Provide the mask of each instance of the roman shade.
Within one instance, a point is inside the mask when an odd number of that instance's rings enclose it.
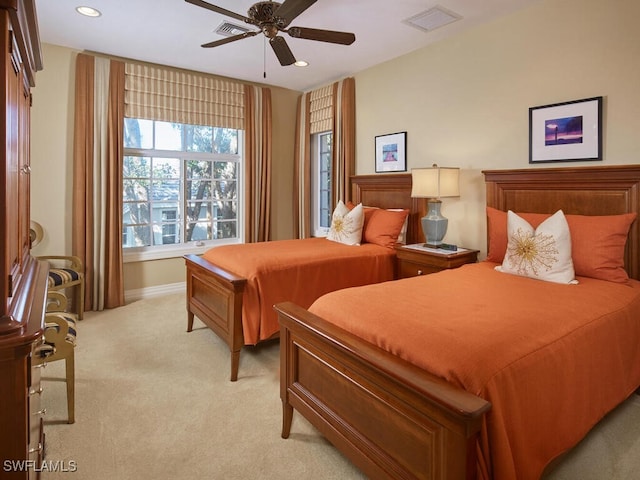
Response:
[[[196,125],[210,125],[227,128],[244,129],[245,109],[245,91],[244,84],[207,75],[184,71],[166,67],[158,67],[137,63],[125,63],[125,118],[140,118]]]
[[[313,134],[332,130],[333,126],[333,84],[309,92],[310,133]]]

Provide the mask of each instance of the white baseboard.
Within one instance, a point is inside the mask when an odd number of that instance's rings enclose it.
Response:
[[[172,294],[179,293],[184,293],[186,288],[186,282],[177,282],[179,283],[168,284],[145,288],[125,291],[125,303],[129,303],[134,301]]]

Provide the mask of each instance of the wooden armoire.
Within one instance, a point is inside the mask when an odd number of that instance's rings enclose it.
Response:
[[[43,340],[43,321],[47,290],[48,267],[45,263],[35,260],[30,253],[30,119],[31,91],[35,83],[35,73],[42,68],[42,64],[34,0],[0,0],[0,45],[2,53],[0,57],[0,96],[4,105],[0,133],[4,139],[0,173],[0,286],[2,300],[0,315],[0,479],[38,478],[44,452],[43,413],[40,404],[41,390],[39,369],[33,365],[32,360]]]

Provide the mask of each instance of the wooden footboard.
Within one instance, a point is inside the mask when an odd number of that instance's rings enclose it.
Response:
[[[303,415],[370,478],[422,479],[472,479],[476,477],[476,443],[483,416],[492,406],[486,401],[470,394],[368,343],[291,303],[276,304],[280,322],[281,394],[283,405],[282,438],[289,436],[294,408]]]
[[[187,280],[187,310],[188,316],[187,331],[191,333],[195,315],[228,344],[231,354],[231,381],[236,381],[238,374],[240,351],[244,343],[242,324],[242,300],[246,279],[239,277],[216,266],[196,255],[185,255]]]

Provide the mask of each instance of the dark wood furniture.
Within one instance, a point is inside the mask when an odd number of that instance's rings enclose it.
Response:
[[[36,466],[42,462],[44,437],[40,404],[39,369],[33,366],[32,358],[41,342],[47,283],[47,266],[30,256],[29,227],[30,223],[29,178],[29,131],[31,95],[30,90],[34,85],[35,72],[42,68],[36,21],[34,0],[0,0],[1,93],[4,106],[2,127],[0,133],[3,138],[2,168],[0,168],[0,278],[0,381],[0,472],[0,478],[34,478],[38,475]],[[21,469],[15,462],[7,467],[5,461],[23,462]],[[31,468],[24,468],[27,460],[32,461]]]
[[[305,417],[370,478],[471,479],[476,477],[476,442],[483,415],[491,407],[486,401],[452,385],[351,334],[291,303],[276,305],[281,325],[281,397],[283,405],[282,437],[289,437],[294,408]],[[640,212],[640,165],[485,171],[487,205],[501,210],[532,211],[551,214],[561,207],[568,214],[599,215]],[[640,279],[640,219],[631,226],[627,243],[626,267],[631,278]]]
[[[409,245],[409,246],[396,246],[397,270],[397,276],[399,279],[428,274],[437,272],[442,270],[456,268],[468,263],[476,263],[479,250],[461,249],[457,251],[449,251],[445,250],[435,251],[429,248],[420,248],[419,246]]]
[[[242,299],[246,280],[230,272],[224,270],[196,255],[185,255],[187,282],[187,331],[192,331],[195,315],[226,342],[231,352],[231,381],[237,380],[240,352],[244,342],[242,327]],[[419,220],[426,214],[426,203],[423,199],[411,198],[411,174],[393,174],[391,175],[368,175],[351,177],[352,202],[384,208],[405,208],[410,210],[407,232],[407,243],[425,242]]]

